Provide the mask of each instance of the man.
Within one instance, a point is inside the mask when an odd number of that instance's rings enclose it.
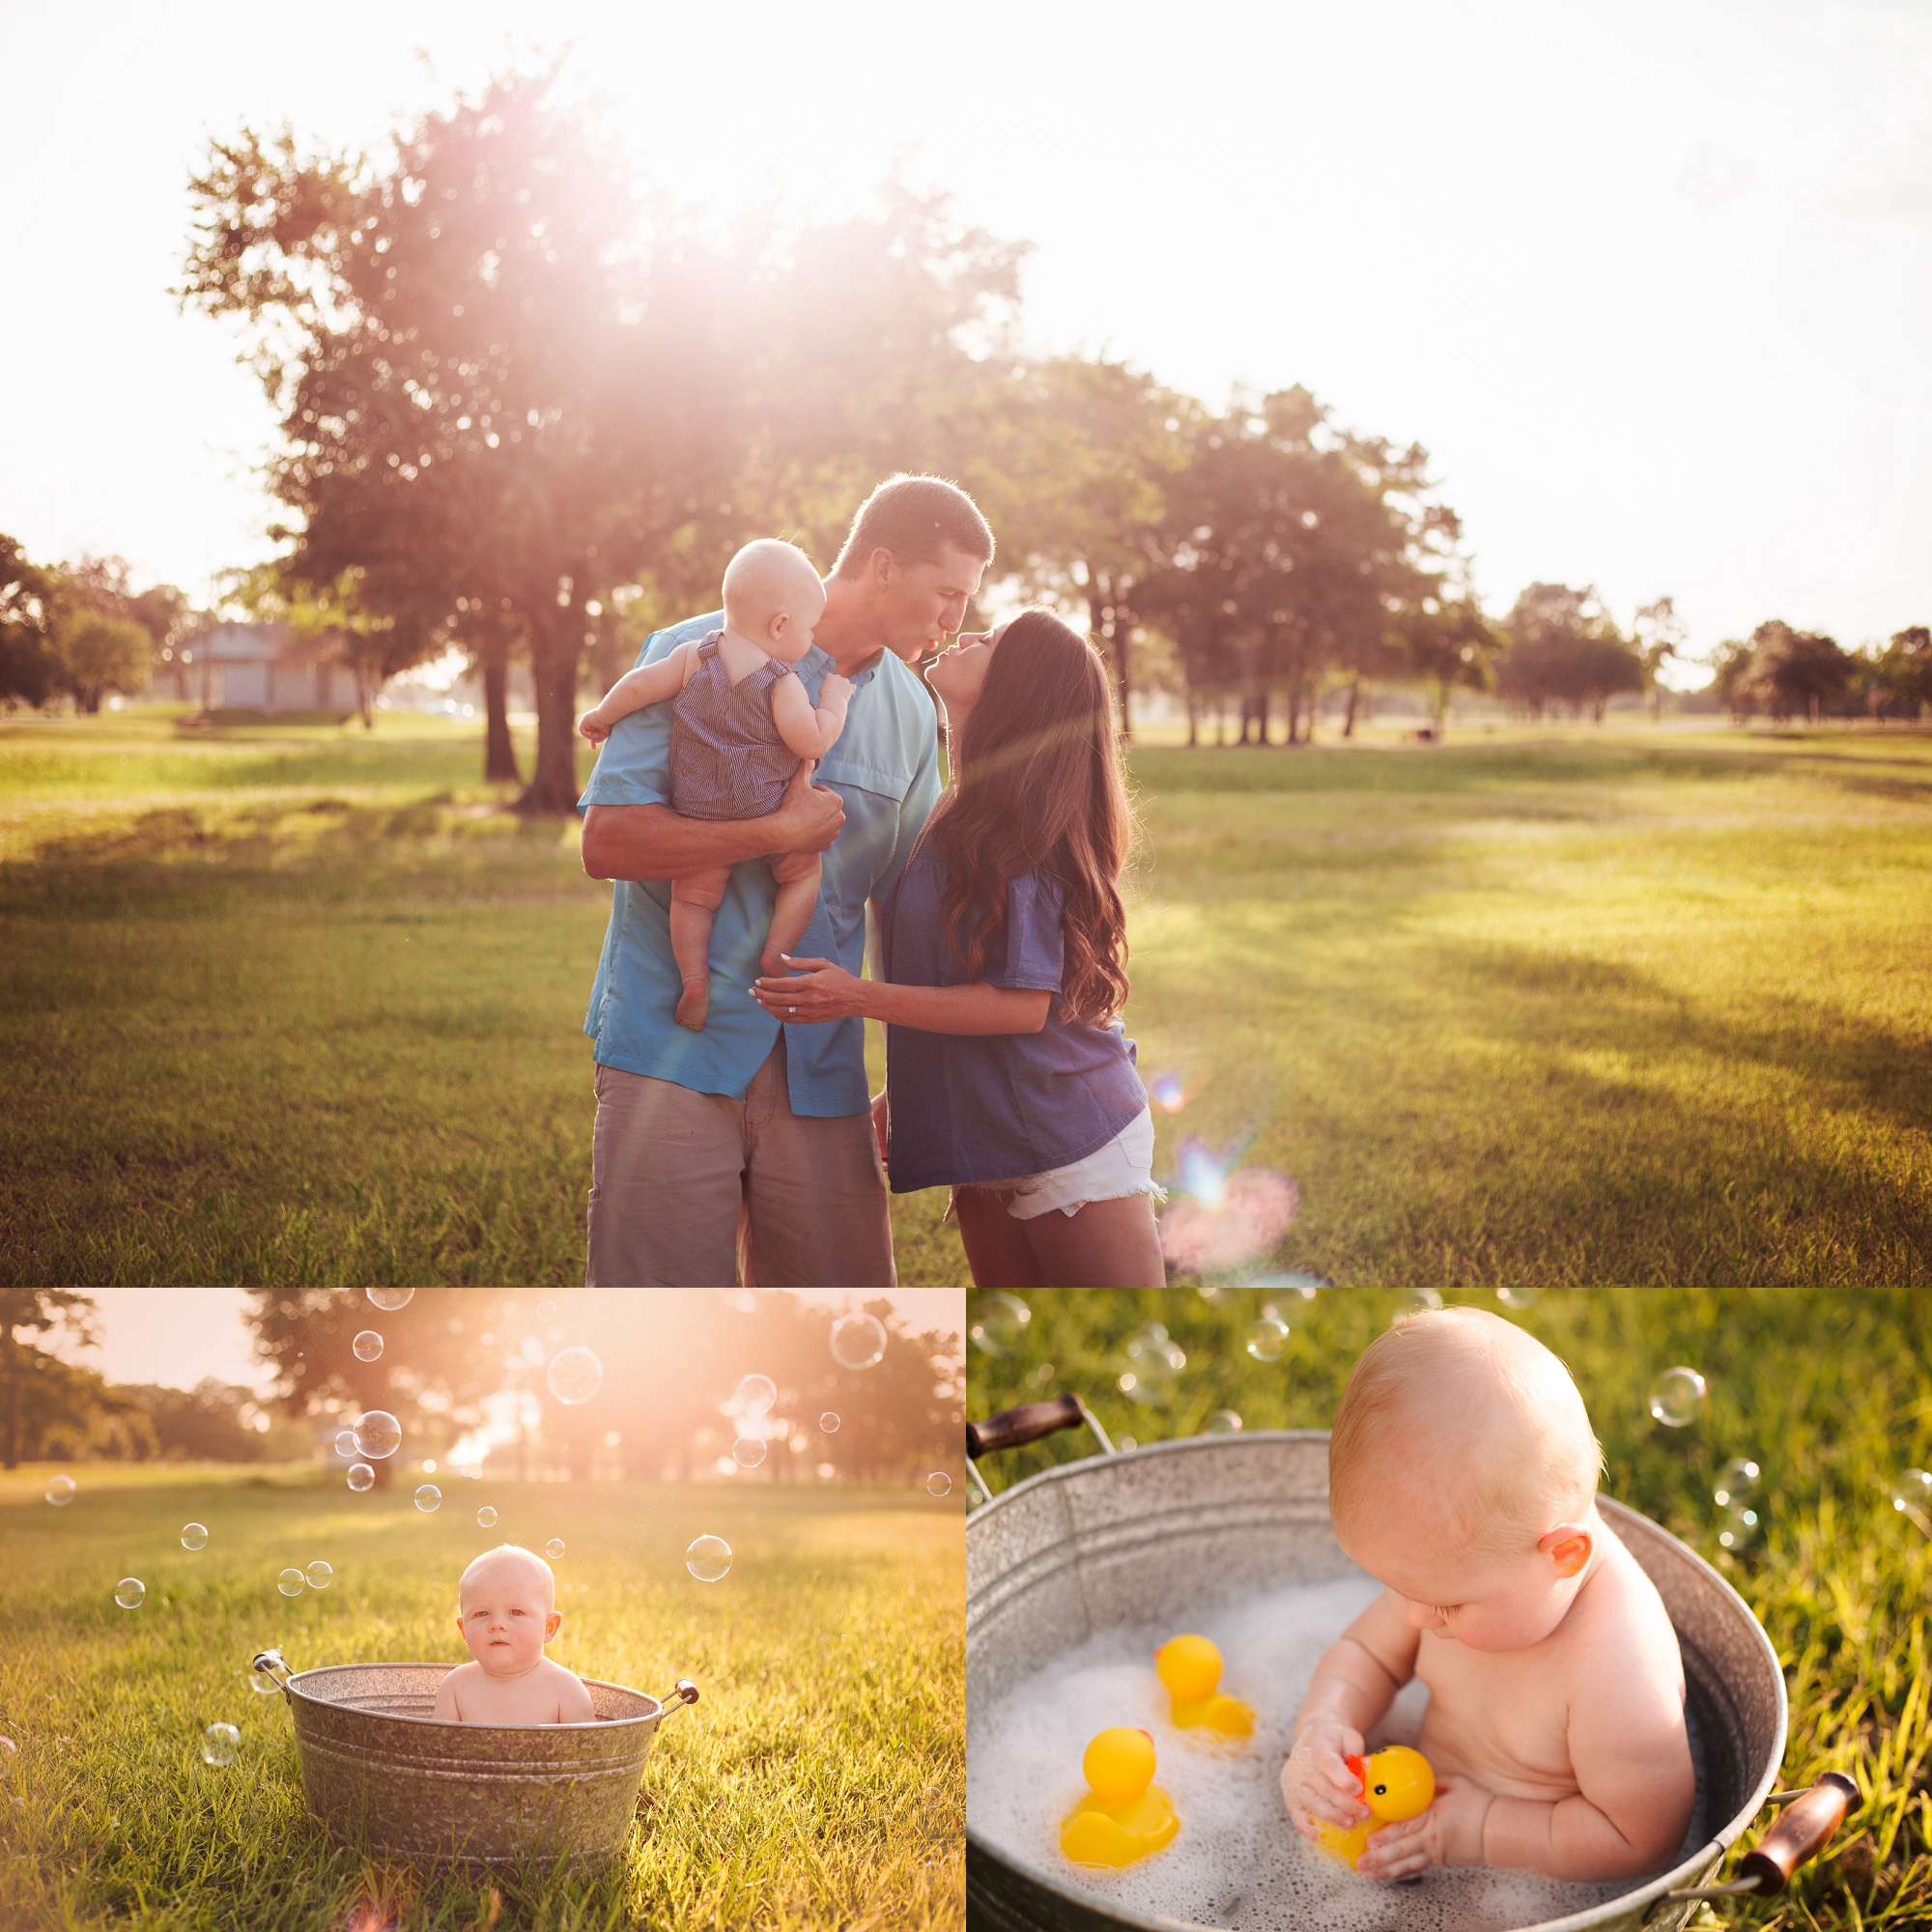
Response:
[[[817,907],[798,952],[862,971],[867,898],[882,898],[905,863],[939,794],[935,712],[912,666],[958,629],[995,549],[990,531],[969,496],[940,478],[899,475],[879,486],[859,511],[830,578],[813,650],[796,667],[811,699],[834,668],[854,684],[844,730],[814,773],[800,771],[777,812],[752,822],[684,819],[668,807],[669,706],[653,706],[615,724],[583,797],[582,859],[590,876],[614,881],[612,913],[584,1024],[595,1044],[597,1100],[586,1279],[590,1285],[732,1286],[870,1286],[895,1285],[887,1188],[867,1097],[862,1021],[794,1028],[771,1018],[749,997],[774,901],[764,855],[798,850],[826,854]],[[713,997],[705,1029],[694,1034],[672,1018],[681,988],[668,932],[669,881],[728,863],[733,877],[712,926]],[[723,623],[717,612],[653,634],[638,661],[648,662]]]

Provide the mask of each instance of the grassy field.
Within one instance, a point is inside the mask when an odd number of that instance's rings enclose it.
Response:
[[[1781,1899],[1759,1905],[1721,1901],[1703,1922],[1843,1932],[1932,1924],[1932,1548],[1923,1530],[1890,1506],[1890,1491],[1906,1467],[1932,1465],[1932,1302],[1904,1291],[1832,1293],[1554,1290],[1519,1311],[1476,1295],[1459,1297],[1514,1315],[1571,1365],[1607,1456],[1605,1492],[1661,1522],[1717,1565],[1754,1609],[1783,1664],[1792,1710],[1781,1784],[1806,1785],[1830,1768],[1852,1775],[1862,1798],[1827,1853]],[[1114,1436],[1149,1441],[1203,1433],[1213,1409],[1233,1409],[1247,1428],[1328,1428],[1353,1360],[1406,1300],[1392,1292],[1322,1292],[1315,1299],[1225,1289],[1212,1306],[1188,1289],[1036,1295],[1019,1347],[1002,1359],[975,1351],[969,1366],[969,1414],[977,1418],[1062,1389],[1081,1392]],[[1125,1337],[1149,1320],[1161,1321],[1187,1357],[1169,1402],[1136,1408],[1117,1389]],[[1734,1556],[1719,1549],[1712,1479],[1729,1457],[1751,1457],[1762,1468],[1757,1536]],[[1670,1430],[1651,1419],[1647,1393],[1661,1372],[1680,1363],[1699,1369],[1710,1392],[1693,1425]],[[1076,1430],[987,1462],[996,1491],[1038,1468],[1095,1451],[1088,1433]],[[1291,1323],[1290,1345],[1276,1362],[1256,1362],[1244,1344],[1269,1298]]]
[[[1248,1264],[1352,1283],[1932,1283],[1932,734],[1658,728],[1636,724],[1466,732],[1445,746],[1138,753],[1134,766],[1147,837],[1132,899],[1133,996],[1127,1017],[1146,1075],[1175,1074],[1186,1105],[1159,1122],[1163,1171],[1189,1135],[1223,1158],[1287,1173],[1300,1188],[1298,1223]],[[581,1018],[609,902],[577,865],[574,826],[521,823],[480,782],[476,726],[384,717],[378,729],[254,725],[189,737],[159,717],[0,722],[0,1031],[13,1102],[0,1118],[0,1280],[562,1282],[581,1278],[592,1101]],[[934,1192],[895,1204],[901,1278],[956,1284],[964,1260]]]
[[[907,1493],[452,1482],[436,1516],[418,1515],[405,1487],[360,1496],[305,1469],[274,1473],[80,1465],[76,1500],[58,1511],[41,1499],[49,1467],[0,1477],[1,1728],[19,1747],[0,1771],[0,1922],[11,1929],[112,1926],[242,1932],[474,1926],[882,1932],[963,1924],[961,1536],[958,1504]],[[564,1625],[550,1654],[580,1672],[659,1692],[684,1675],[700,1685],[701,1702],[666,1724],[647,1763],[637,1821],[621,1861],[602,1875],[448,1878],[333,1844],[304,1810],[290,1719],[281,1698],[255,1695],[242,1674],[257,1649],[276,1642],[296,1669],[331,1661],[466,1659],[453,1622],[455,1579],[471,1555],[502,1539],[539,1548],[554,1535],[567,1545],[555,1565]],[[685,1572],[685,1547],[699,1533],[724,1535],[734,1554],[728,1577],[705,1585]],[[277,1572],[321,1557],[334,1565],[334,1583],[292,1602],[277,1592]],[[198,1753],[203,1727],[218,1720],[242,1731],[237,1762],[211,1769]],[[139,1609],[117,1606],[115,1581],[131,1573],[148,1585]],[[190,1555],[177,1540],[190,1519],[209,1526],[208,1548]],[[502,1514],[487,1536],[473,1519],[486,1499]]]

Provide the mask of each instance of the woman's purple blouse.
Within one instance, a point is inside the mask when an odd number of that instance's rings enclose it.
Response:
[[[1135,1068],[1135,1049],[1118,1020],[1103,1028],[1061,1016],[1057,996],[1040,1033],[987,1036],[942,1035],[893,1024],[887,1028],[892,1191],[1020,1179],[1077,1162],[1106,1145],[1136,1118],[1148,1101]],[[880,921],[884,978],[900,984],[950,986],[967,982],[963,955],[953,956],[940,932],[941,905],[949,868],[927,843],[912,857],[885,901]],[[1055,882],[1031,871],[1009,882],[1006,939],[987,957],[981,978],[997,987],[1060,992],[1065,969],[1061,890]]]

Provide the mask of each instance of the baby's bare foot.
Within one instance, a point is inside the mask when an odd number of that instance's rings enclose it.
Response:
[[[674,1016],[676,1023],[694,1031],[703,1031],[708,1017],[708,983],[697,983],[685,987],[676,1007]]]

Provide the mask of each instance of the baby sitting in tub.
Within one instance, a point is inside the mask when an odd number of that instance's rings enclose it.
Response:
[[[554,1577],[548,1563],[530,1551],[506,1543],[471,1561],[460,1579],[458,1625],[475,1662],[453,1668],[440,1682],[431,1716],[438,1720],[500,1725],[593,1722],[595,1715],[587,1689],[573,1672],[543,1656],[544,1646],[557,1634],[562,1619],[554,1607]]]
[[[1435,1769],[1437,1797],[1419,1817],[1374,1832],[1357,1868],[1374,1877],[1398,1880],[1438,1865],[1491,1864],[1583,1882],[1642,1875],[1661,1869],[1681,1847],[1695,1788],[1684,1713],[1685,1678],[1674,1631],[1655,1586],[1598,1513],[1594,1494],[1603,1458],[1576,1385],[1555,1355],[1508,1321],[1477,1309],[1453,1308],[1403,1318],[1364,1351],[1347,1386],[1330,1441],[1330,1505],[1343,1548],[1386,1588],[1318,1662],[1280,1779],[1291,1818],[1312,1839],[1321,1819],[1351,1826],[1367,1814],[1346,1763],[1412,1676],[1431,1691],[1417,1745]]]

